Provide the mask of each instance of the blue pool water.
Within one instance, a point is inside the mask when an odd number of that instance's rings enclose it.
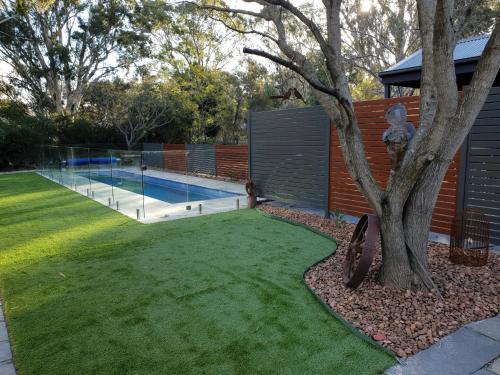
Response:
[[[179,203],[231,197],[239,195],[233,193],[174,181],[148,176],[144,176],[144,195],[170,203]],[[90,172],[90,179],[110,185],[139,194],[142,194],[142,186],[141,175],[123,171],[113,171],[113,176],[107,171]],[[83,172],[78,174],[89,178],[89,172]]]

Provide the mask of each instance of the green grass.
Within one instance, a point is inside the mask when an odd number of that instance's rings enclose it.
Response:
[[[308,291],[301,278],[305,268],[334,250],[334,242],[303,228],[266,217],[253,210],[248,210],[147,225],[141,224],[34,174],[0,175],[0,286],[18,374],[272,374],[377,374],[394,362],[390,356],[354,335],[329,313]]]

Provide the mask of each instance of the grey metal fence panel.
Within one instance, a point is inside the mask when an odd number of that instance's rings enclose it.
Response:
[[[149,167],[156,169],[164,169],[164,158],[162,153],[163,149],[163,143],[143,143],[143,150],[147,152],[143,152],[143,160],[145,164]]]
[[[249,157],[251,176],[257,187],[258,195],[308,207],[328,210],[329,147],[330,131],[329,118],[320,106],[311,107],[259,112],[252,112],[250,118],[249,139],[250,157]]]
[[[482,209],[490,221],[490,239],[493,244],[500,245],[500,88],[492,88],[485,104],[479,114],[465,144],[466,149],[462,154],[460,187],[462,191],[459,195],[459,207],[474,207]]]
[[[187,166],[188,172],[194,173],[198,173],[210,175],[216,175],[216,165],[215,144],[188,144],[186,149],[188,152],[188,159]]]

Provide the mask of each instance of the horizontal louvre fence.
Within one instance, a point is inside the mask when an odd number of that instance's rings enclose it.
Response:
[[[143,143],[143,150],[149,152],[144,153],[143,158],[144,156],[144,162],[148,167],[161,170],[164,169],[164,160],[163,153],[159,152],[163,150],[163,144],[159,143]]]
[[[247,178],[248,172],[248,147],[245,145],[216,145],[216,176],[225,177],[233,179],[243,180]]]
[[[328,117],[320,106],[314,107],[287,109],[262,112],[252,112],[250,126],[251,164],[251,177],[256,185],[258,195],[280,200],[300,206],[328,210],[328,157],[329,131],[330,127]]]
[[[463,193],[463,208],[476,208],[484,212],[490,223],[490,242],[496,245],[500,245],[500,88],[493,88],[490,93],[472,128],[467,140],[467,147],[464,176]]]
[[[386,147],[382,140],[382,135],[388,126],[384,116],[387,109],[393,104],[400,103],[406,106],[408,113],[408,121],[417,126],[419,119],[419,97],[403,97],[399,98],[355,102],[355,110],[362,135],[366,156],[375,179],[385,188],[390,172],[390,164]],[[331,137],[330,162],[330,190],[329,205],[332,212],[339,208],[343,213],[358,216],[372,211],[363,195],[359,191],[346,169],[336,130],[332,128]],[[440,191],[434,211],[431,229],[439,233],[449,233],[456,209],[456,191],[457,187],[459,158],[457,154],[447,172]]]
[[[187,157],[188,159],[187,166],[188,166],[187,170],[191,173],[210,175],[215,175],[216,171],[215,154],[215,144],[189,144],[185,146],[188,153]]]

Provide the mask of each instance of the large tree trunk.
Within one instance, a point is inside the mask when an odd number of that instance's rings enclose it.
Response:
[[[383,212],[380,216],[381,226],[381,237],[383,260],[380,276],[382,284],[390,287],[420,289],[428,289],[433,287],[431,279],[427,272],[427,247],[432,215],[442,181],[451,161],[434,161],[428,165],[419,178],[403,207],[387,202],[383,207]]]
[[[402,211],[391,209],[385,209],[383,214],[380,216],[381,232],[382,256],[383,261],[380,276],[380,280],[384,286],[395,287],[411,288],[415,283],[418,278],[412,269],[410,259],[406,250],[405,241],[405,232],[402,217]]]

